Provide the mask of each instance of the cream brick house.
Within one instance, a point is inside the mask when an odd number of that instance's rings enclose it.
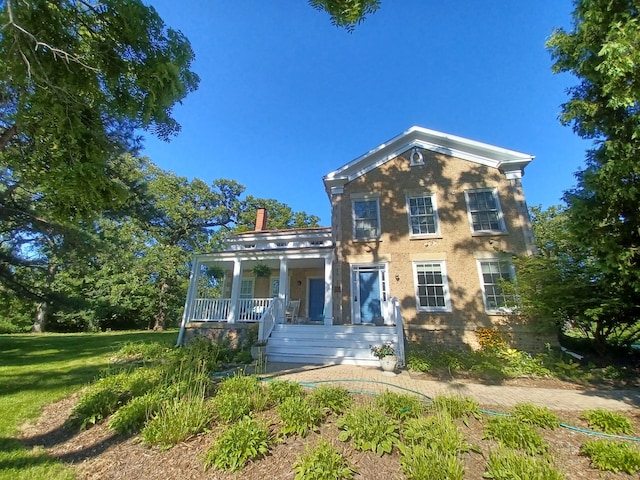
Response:
[[[516,322],[510,312],[515,302],[500,290],[500,278],[514,278],[511,256],[533,253],[533,237],[520,178],[533,156],[418,127],[413,127],[324,177],[324,184],[331,203],[331,227],[277,231],[266,230],[266,218],[258,218],[255,231],[234,235],[225,251],[195,256],[180,338],[186,333],[212,327],[237,329],[254,322],[259,325],[261,338],[268,339],[268,353],[273,360],[318,363],[369,363],[373,360],[369,353],[369,344],[392,341],[403,357],[404,336],[410,341],[476,346],[476,329],[495,325],[512,333],[515,339],[530,344],[536,335]],[[222,299],[202,298],[198,291],[198,279],[202,266],[214,264],[227,270]]]

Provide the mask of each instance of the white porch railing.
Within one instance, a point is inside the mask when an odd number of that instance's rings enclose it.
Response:
[[[268,339],[277,321],[282,315],[282,303],[279,298],[275,298],[259,321],[258,341],[264,341]]]
[[[406,366],[405,357],[405,351],[404,347],[405,343],[402,316],[399,301],[397,297],[393,297],[390,301],[390,307],[388,312],[391,319],[395,325],[398,343],[396,347],[396,351],[398,359],[399,366]]]
[[[231,300],[227,298],[218,299],[204,298],[196,298],[193,303],[187,322],[226,322],[230,320],[231,306]],[[251,299],[239,299],[236,305],[235,316],[236,321],[241,322],[253,322],[258,321],[267,310],[272,302],[272,298],[253,298]]]

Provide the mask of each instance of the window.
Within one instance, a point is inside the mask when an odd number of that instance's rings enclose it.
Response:
[[[242,278],[240,286],[240,299],[249,299],[253,298],[254,292],[254,278]]]
[[[412,196],[407,198],[407,206],[409,218],[410,232],[411,236],[426,235],[433,235],[438,233],[438,222],[434,196],[430,195]]]
[[[501,232],[505,230],[504,226],[496,189],[481,189],[483,190],[466,191],[465,194],[470,222],[473,232]]]
[[[417,309],[420,311],[451,311],[451,309],[446,270],[444,261],[435,261],[433,262],[426,262],[414,263],[415,282],[416,288]]]
[[[378,200],[376,199],[365,200],[353,200],[354,238],[358,240],[376,238],[380,235],[379,224],[379,215]]]
[[[486,311],[490,313],[511,313],[516,306],[517,300],[515,295],[505,294],[501,286],[501,281],[513,281],[515,278],[513,267],[509,262],[497,260],[481,260],[479,264],[484,300]]]

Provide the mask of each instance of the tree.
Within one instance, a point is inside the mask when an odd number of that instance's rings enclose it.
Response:
[[[351,33],[359,23],[365,20],[366,16],[374,13],[380,6],[380,0],[309,0],[309,4],[317,10],[324,11],[330,15],[332,24],[345,29]]]
[[[189,43],[181,33],[166,27],[154,9],[137,0],[69,0],[62,2],[43,0],[0,0],[0,287],[45,300],[46,292],[16,279],[32,277],[26,269],[49,269],[41,252],[44,244],[69,245],[75,232],[98,215],[119,210],[135,200],[135,186],[120,165],[123,152],[136,152],[141,143],[136,130],[146,129],[166,140],[179,131],[179,124],[171,117],[172,107],[197,87],[198,77],[189,69],[194,56]]]
[[[599,298],[600,306],[589,311],[595,320],[617,319],[637,321],[640,317],[640,195],[640,17],[637,2],[629,0],[577,0],[575,4],[573,29],[568,32],[561,29],[555,32],[548,43],[554,60],[554,72],[568,72],[576,76],[580,83],[569,89],[570,100],[563,105],[561,121],[572,127],[579,136],[593,140],[593,148],[587,153],[586,166],[576,174],[579,183],[575,188],[566,192],[563,198],[568,205],[568,227],[576,243],[589,252],[596,268],[601,274],[601,281],[609,287],[606,295]]]

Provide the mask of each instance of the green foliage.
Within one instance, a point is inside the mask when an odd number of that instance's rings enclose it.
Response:
[[[138,341],[136,342],[127,342],[122,345],[118,351],[114,354],[113,359],[119,362],[131,362],[154,363],[162,362],[168,360],[174,352],[172,344],[168,342],[150,342]]]
[[[279,405],[276,408],[282,422],[281,433],[285,435],[297,434],[305,438],[309,432],[317,429],[324,416],[322,410],[311,403],[307,398],[295,397],[288,397]]]
[[[520,453],[512,450],[502,449],[491,452],[484,478],[495,480],[511,480],[515,479],[538,480],[564,480],[564,475],[557,471],[546,459],[542,458],[521,455]]]
[[[559,426],[560,420],[551,410],[546,407],[533,405],[528,403],[521,403],[514,406],[513,413],[514,417],[520,421],[529,424],[543,428],[553,430]]]
[[[406,477],[411,480],[463,480],[464,476],[464,465],[456,455],[451,453],[438,450],[434,451],[422,445],[411,445],[406,447],[402,448],[402,455],[400,459],[402,470]]]
[[[323,385],[314,390],[309,399],[312,403],[320,408],[328,410],[336,414],[343,414],[353,403],[353,399],[350,393],[345,389],[341,387]]]
[[[414,395],[393,393],[393,392],[386,391],[375,398],[375,405],[389,415],[396,419],[401,421],[410,418],[420,417],[425,410],[425,406],[418,397]]]
[[[433,399],[432,407],[435,411],[448,414],[452,418],[459,418],[463,416],[472,416],[479,417],[479,403],[470,397],[439,395]]]
[[[397,444],[399,440],[399,425],[396,420],[388,417],[381,410],[359,406],[351,409],[338,419],[338,426],[341,430],[338,438],[342,441],[346,441],[351,440],[355,449],[365,451],[370,450],[381,456],[385,453],[391,453],[393,446]]]
[[[153,418],[147,422],[141,432],[141,437],[144,443],[157,446],[163,449],[168,449],[177,444],[188,439],[197,434],[207,431],[213,418],[213,413],[203,397],[195,395],[191,395],[180,398],[174,398],[167,402],[163,403],[159,410]]]
[[[531,455],[547,452],[548,446],[538,432],[532,426],[513,418],[501,417],[489,418],[485,429],[484,438],[497,440],[501,445],[510,448],[514,448],[522,450]]]
[[[410,419],[402,426],[402,438],[405,445],[419,445],[430,450],[442,453],[446,453],[455,454],[468,451],[469,447],[465,441],[463,436],[458,430],[450,416],[446,414],[439,414],[425,417]]]
[[[633,475],[640,470],[640,450],[627,443],[617,441],[601,440],[593,440],[585,443],[581,449],[581,453],[589,457],[594,466],[602,470],[616,472],[624,472],[630,475]]]
[[[221,470],[236,471],[242,469],[247,462],[265,455],[269,450],[269,430],[249,417],[245,417],[228,428],[223,434],[219,436],[211,447],[204,455],[204,469],[214,466]]]
[[[347,480],[353,478],[356,471],[355,468],[351,467],[341,454],[327,441],[320,439],[317,445],[312,449],[307,447],[304,454],[298,456],[294,464],[293,469],[296,475],[294,480]]]
[[[590,427],[608,434],[633,434],[633,425],[630,419],[629,419],[620,413],[601,409],[584,411],[582,417],[589,422]]]
[[[250,394],[233,392],[220,392],[215,395],[211,401],[212,406],[215,412],[215,416],[220,420],[227,423],[231,423],[240,419],[249,414],[252,410],[252,399]]]
[[[151,391],[141,396],[133,398],[131,401],[116,411],[109,421],[109,428],[120,434],[132,434],[136,433],[142,429],[147,421],[155,415],[159,410],[163,402],[166,401],[166,396],[158,391]]]
[[[161,372],[154,368],[142,368],[132,371],[125,371],[102,378],[87,388],[74,408],[71,415],[71,423],[79,423],[81,428],[86,428],[89,424],[94,424],[110,415],[132,398],[143,395],[149,390],[157,386],[161,380]]]
[[[286,399],[292,397],[304,397],[304,392],[302,387],[299,383],[288,381],[281,381],[277,380],[269,383],[267,389],[267,393],[271,401],[276,404],[280,404]]]
[[[358,24],[362,22],[367,16],[374,13],[380,7],[380,0],[309,0],[309,4],[315,9],[326,12],[330,15],[332,24],[338,27],[345,28],[348,32],[352,32]]]

